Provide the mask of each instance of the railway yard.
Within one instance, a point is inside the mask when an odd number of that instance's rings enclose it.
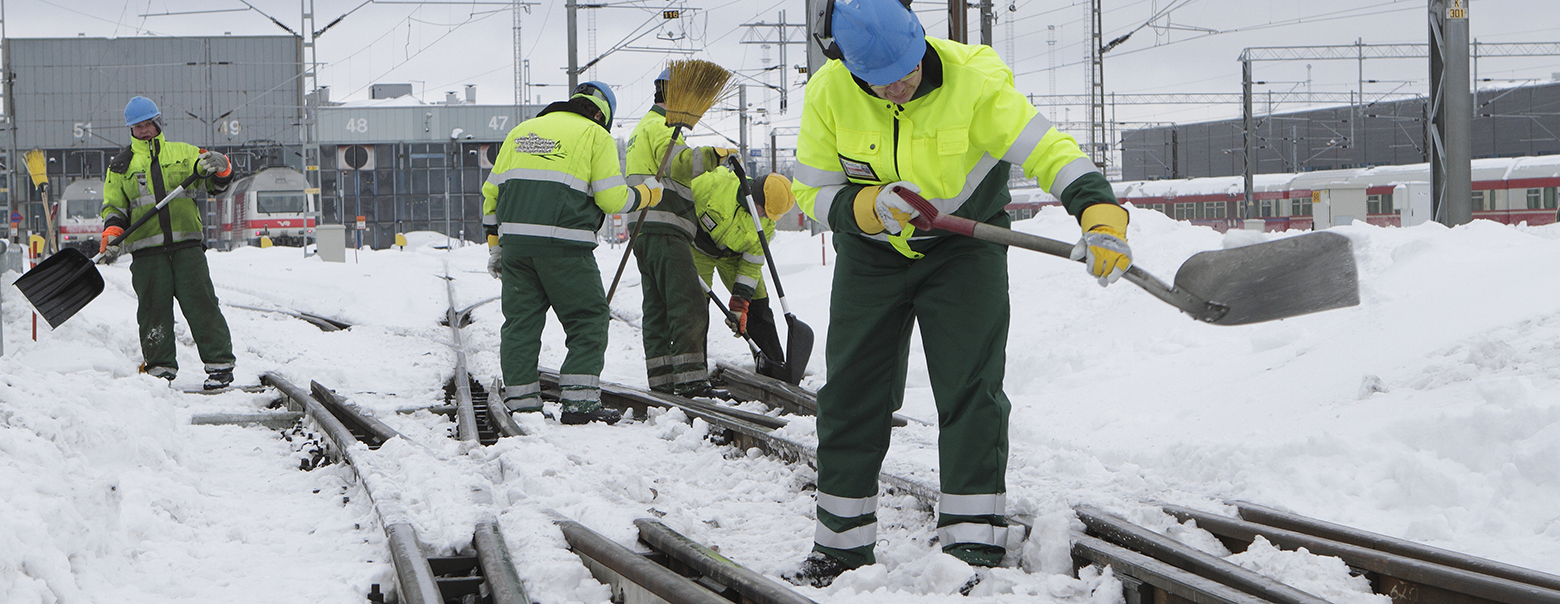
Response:
[[[181,377],[168,385],[135,372],[134,298],[124,266],[105,268],[108,291],[68,323],[30,338],[29,310],[5,275],[0,393],[0,534],[0,592],[5,602],[656,602],[1380,602],[1560,602],[1560,473],[1560,308],[1560,274],[1510,260],[1554,257],[1560,250],[1560,227],[1477,223],[1458,228],[1345,226],[1360,268],[1361,306],[1263,324],[1233,327],[1199,324],[1124,283],[1103,290],[1069,263],[1016,249],[1009,253],[1013,313],[1007,372],[1012,442],[1008,473],[1009,555],[1003,567],[978,571],[936,550],[937,432],[924,358],[912,351],[907,398],[882,477],[877,565],[846,573],[827,589],[795,588],[778,579],[809,550],[813,533],[811,393],[823,385],[832,253],[818,237],[783,233],[774,249],[795,311],[818,331],[818,345],[800,388],[753,375],[746,346],[711,321],[710,365],[740,402],[674,398],[645,391],[634,273],[615,300],[602,398],[627,413],[619,425],[565,426],[535,414],[490,415],[485,398],[498,374],[498,284],[483,271],[484,247],[441,249],[414,239],[406,250],[348,252],[346,264],[324,263],[288,247],[207,254],[233,332],[240,388],[199,395],[199,365],[180,319]],[[1194,227],[1148,211],[1135,211],[1130,236],[1142,267],[1167,276],[1192,253],[1285,236]],[[1014,228],[1054,237],[1077,236],[1070,218],[1050,209]],[[553,322],[544,336],[542,365],[556,367],[563,357],[562,330]],[[601,247],[604,266],[621,250]]]

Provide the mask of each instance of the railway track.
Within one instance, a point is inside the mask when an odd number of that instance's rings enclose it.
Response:
[[[1338,557],[1356,574],[1368,578],[1373,591],[1401,604],[1560,604],[1560,577],[1417,544],[1238,501],[1236,518],[1176,506],[1160,505],[1165,513],[1181,522],[1192,521],[1218,539],[1231,554],[1246,551],[1259,537],[1280,548]],[[1121,583],[1128,604],[1158,602],[1322,604],[1328,601],[1101,510],[1082,504],[1073,509],[1084,528],[1069,535],[1074,568],[1107,567]],[[615,602],[811,602],[806,597],[647,517],[634,521],[638,542],[631,549],[578,521],[550,511],[552,521],[591,574],[610,588]],[[470,546],[444,556],[428,556],[406,514],[393,498],[380,502],[370,479],[363,482],[386,531],[396,569],[396,602],[530,602],[496,522],[480,522],[473,528]],[[739,398],[763,403],[783,416],[757,413],[705,400],[688,399],[603,381],[602,402],[643,419],[652,408],[676,410],[708,424],[710,440],[744,450],[755,449],[792,463],[817,464],[814,447],[775,434],[789,423],[784,416],[816,413],[814,393],[722,363],[711,375]],[[322,454],[331,460],[372,465],[372,451],[392,440],[405,437],[315,382],[306,391],[271,373],[261,381],[278,389],[290,403],[290,411],[267,414],[260,423],[278,424],[303,413],[329,438]],[[527,433],[506,413],[489,413],[487,395],[501,385],[482,385],[467,372],[462,330],[476,305],[458,309],[450,283],[450,308],[443,321],[450,329],[457,365],[445,388],[448,404],[430,409],[453,418],[452,438],[485,446]],[[939,489],[916,479],[884,473],[880,479],[888,489],[912,497],[931,523]],[[557,398],[557,373],[543,370],[543,396]],[[895,426],[926,423],[896,415]],[[1021,531],[1028,529],[1026,518],[1014,518]]]

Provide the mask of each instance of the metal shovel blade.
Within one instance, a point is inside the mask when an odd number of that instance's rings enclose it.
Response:
[[[1228,307],[1228,312],[1211,323],[1222,325],[1239,325],[1280,319],[1359,304],[1357,270],[1349,239],[1336,233],[1318,232],[1244,247],[1198,253],[1186,261],[1176,273],[1175,286],[1211,303]]]
[[[104,291],[104,281],[91,260],[75,248],[67,248],[47,258],[15,281],[15,285],[51,326],[56,328]]]
[[[814,344],[814,334],[810,326],[796,318],[794,314],[785,314],[788,327],[786,358],[790,368],[790,378],[785,381],[798,386],[805,376],[805,370],[811,355]]]

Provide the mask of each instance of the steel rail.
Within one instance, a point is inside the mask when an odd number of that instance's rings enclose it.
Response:
[[[1071,536],[1073,557],[1099,565],[1112,567],[1118,573],[1166,594],[1198,604],[1268,604],[1268,601],[1182,569],[1149,556],[1082,533],[1074,532]],[[1124,585],[1124,589],[1136,592],[1138,602],[1161,602],[1167,600],[1156,593],[1144,593],[1140,586]]]
[[[449,304],[445,320],[451,331],[451,346],[456,356],[455,374],[453,378],[456,390],[457,432],[460,441],[476,441],[480,438],[470,387],[470,378],[466,368],[466,360],[463,340],[460,330],[463,325],[469,322],[469,309],[463,313],[458,311],[455,301],[454,280],[446,274],[444,276]]]
[[[815,604],[815,602],[778,583],[739,564],[669,528],[657,520],[644,518],[634,521],[641,541],[701,574],[729,587],[742,596],[742,601],[754,604]]]
[[[572,520],[559,518],[554,521],[563,533],[569,545],[583,560],[596,578],[612,588],[614,602],[635,602],[652,601],[634,591],[642,590],[666,601],[678,604],[731,604],[728,600],[665,567],[660,565]]]
[[[1413,594],[1419,604],[1455,603],[1485,601],[1507,604],[1560,604],[1560,591],[1394,554],[1283,529],[1177,506],[1165,505],[1161,509],[1182,521],[1195,520],[1200,527],[1223,539],[1249,544],[1259,535],[1275,545],[1287,549],[1305,548],[1313,554],[1338,557],[1349,565],[1379,575],[1372,582],[1379,593]]]
[[[1235,505],[1241,518],[1247,521],[1307,534],[1314,536],[1483,574],[1560,591],[1560,576],[1430,546],[1282,511],[1252,503],[1236,501]]]
[[[719,362],[712,379],[717,379],[724,383],[732,394],[748,400],[757,401],[791,414],[817,416],[817,406],[815,393],[784,381],[771,378],[725,362]],[[898,427],[908,425],[910,419],[895,412],[892,416],[893,426]]]
[[[388,539],[398,583],[400,600],[407,604],[441,604],[442,598],[430,565],[421,552],[416,530],[410,523],[404,511],[388,509],[392,504],[375,499],[371,486],[359,476],[360,481],[374,506]],[[296,403],[303,406],[307,414],[326,434],[333,445],[327,452],[335,460],[344,460],[356,470],[359,466],[359,461],[353,459],[353,445],[358,442],[346,425],[333,413],[308,393],[272,372],[261,375],[261,381],[276,388]]]
[[[1284,584],[1223,559],[1212,555],[1088,505],[1079,505],[1073,509],[1087,527],[1090,533],[1105,540],[1140,552],[1174,566],[1276,604],[1329,604],[1326,600]]]

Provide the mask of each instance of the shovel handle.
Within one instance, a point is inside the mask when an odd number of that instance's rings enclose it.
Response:
[[[939,229],[1000,244],[1028,249],[1071,260],[1074,244],[1011,230],[961,217],[941,214],[931,203],[915,192],[899,186],[893,190],[920,213],[910,222],[920,229]],[[1133,264],[1122,277],[1163,301],[1204,322],[1215,322],[1227,314],[1229,307],[1202,299],[1181,288],[1169,285]]]
[[[121,243],[134,232],[159,213],[175,198],[200,177],[192,172],[180,185],[166,195],[158,202],[154,208],[132,223],[130,227],[114,238],[106,245],[110,246],[117,245]],[[95,263],[103,256],[101,252],[91,259]]]

